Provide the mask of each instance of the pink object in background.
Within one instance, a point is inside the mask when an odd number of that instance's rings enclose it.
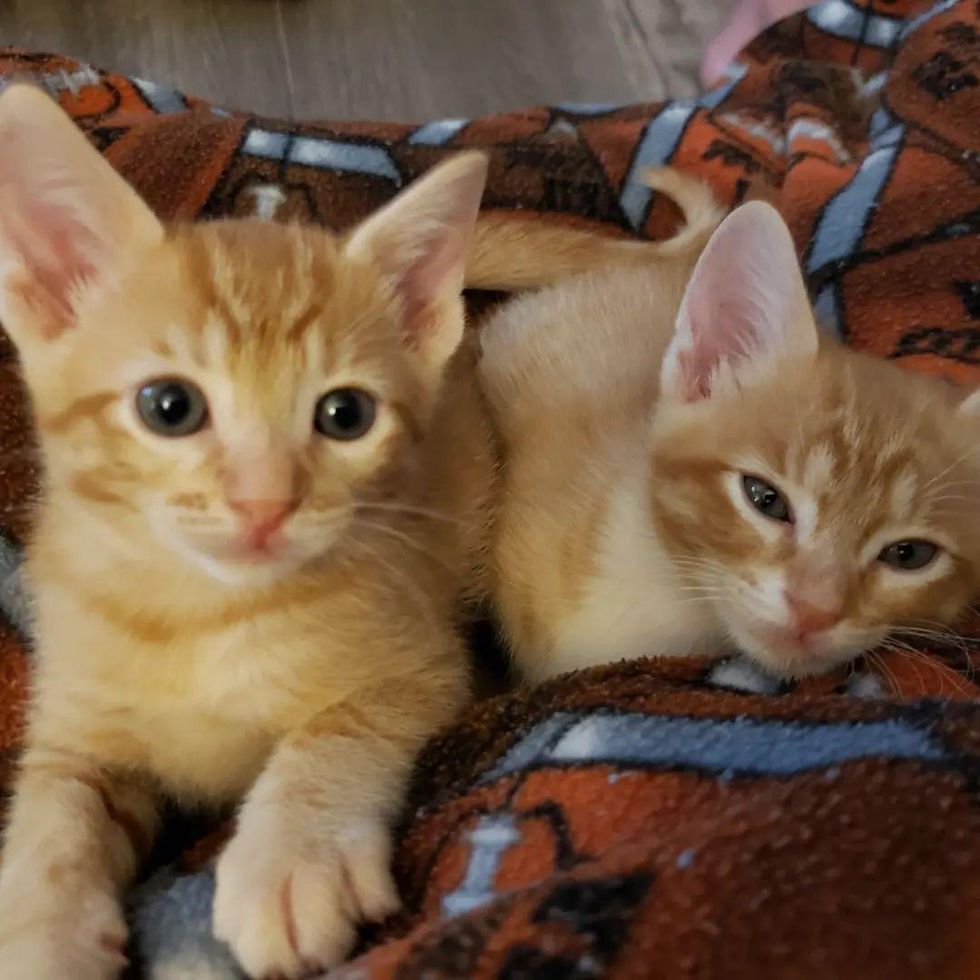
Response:
[[[759,34],[774,23],[815,4],[816,0],[741,0],[724,30],[709,45],[701,65],[701,78],[704,86],[710,86],[719,81],[725,69],[737,56],[742,49]]]

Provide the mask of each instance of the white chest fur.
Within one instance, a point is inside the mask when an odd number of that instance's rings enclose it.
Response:
[[[643,656],[663,657],[715,651],[722,646],[720,632],[710,605],[687,588],[668,553],[662,548],[649,513],[646,476],[641,467],[634,467],[613,490],[598,549],[596,574],[592,577],[576,610],[562,621],[548,664],[548,676],[577,668]]]

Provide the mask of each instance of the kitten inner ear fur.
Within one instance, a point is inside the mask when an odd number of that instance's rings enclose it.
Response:
[[[466,259],[486,180],[487,158],[480,152],[465,152],[438,165],[352,231],[345,245],[346,255],[372,263],[390,283],[400,301],[402,324],[407,347],[416,353],[431,370],[439,371],[460,344],[464,325],[462,293]]]
[[[163,241],[163,227],[137,194],[87,140],[70,119],[45,93],[28,85],[13,85],[0,96],[0,319],[23,354],[77,326],[78,301],[100,289],[111,288],[124,268],[141,249]]]
[[[818,343],[817,329],[790,234],[781,216],[768,204],[757,201],[743,205],[726,218],[712,236],[697,263],[682,300],[673,337],[662,366],[661,385],[663,397],[689,403],[707,398],[733,383],[737,385],[770,375],[786,360],[815,357]]]

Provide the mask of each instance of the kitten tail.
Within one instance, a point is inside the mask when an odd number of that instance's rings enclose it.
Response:
[[[538,218],[516,216],[512,212],[482,213],[478,222],[466,269],[466,287],[509,291],[544,287],[564,278],[609,265],[643,265],[667,259],[694,261],[726,213],[709,186],[701,180],[670,167],[645,170],[642,180],[645,185],[671,198],[681,210],[684,222],[677,234],[663,241],[649,242],[609,238],[600,233],[556,226]]]

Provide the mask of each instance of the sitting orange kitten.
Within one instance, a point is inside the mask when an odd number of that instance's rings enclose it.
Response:
[[[155,837],[160,798],[217,805],[245,798],[235,835],[218,861],[214,927],[250,975],[296,977],[333,964],[349,950],[358,920],[385,916],[398,900],[388,868],[389,832],[416,750],[465,703],[469,678],[453,606],[467,567],[482,538],[492,462],[488,444],[453,451],[454,439],[482,424],[466,369],[461,292],[465,255],[486,175],[482,154],[462,154],[432,172],[342,239],[312,228],[237,220],[166,229],[52,102],[36,90],[13,86],[0,97],[0,317],[19,348],[45,463],[44,488],[27,557],[36,617],[36,675],[25,752],[10,815],[0,874],[0,977],[28,980],[93,980],[117,976],[127,935],[118,895]]]
[[[154,840],[161,798],[216,805],[244,799],[236,834],[218,861],[214,927],[251,976],[298,976],[334,963],[348,951],[359,919],[383,917],[397,902],[388,867],[389,831],[414,754],[430,732],[453,716],[467,697],[468,672],[458,631],[457,597],[479,595],[495,477],[495,450],[475,376],[475,345],[463,338],[462,275],[474,286],[509,288],[546,283],[602,263],[671,259],[680,239],[645,245],[489,216],[472,233],[486,173],[484,156],[472,152],[445,163],[342,239],[313,228],[234,220],[166,229],[46,96],[17,85],[0,97],[0,314],[20,353],[45,463],[44,489],[27,558],[35,605],[37,660],[26,747],[0,866],[0,977],[85,980],[117,975],[127,934],[117,896]]]
[[[596,663],[645,655],[718,654],[736,647],[774,674],[798,676],[825,671],[885,642],[901,628],[935,629],[954,622],[980,586],[980,454],[976,448],[980,394],[967,397],[949,386],[820,339],[788,230],[775,209],[756,201],[738,209],[720,224],[691,273],[696,251],[656,271],[627,267],[593,273],[512,302],[483,327],[481,371],[506,458],[494,547],[497,609],[518,667],[532,681]],[[716,225],[722,214],[705,203],[696,219]]]

